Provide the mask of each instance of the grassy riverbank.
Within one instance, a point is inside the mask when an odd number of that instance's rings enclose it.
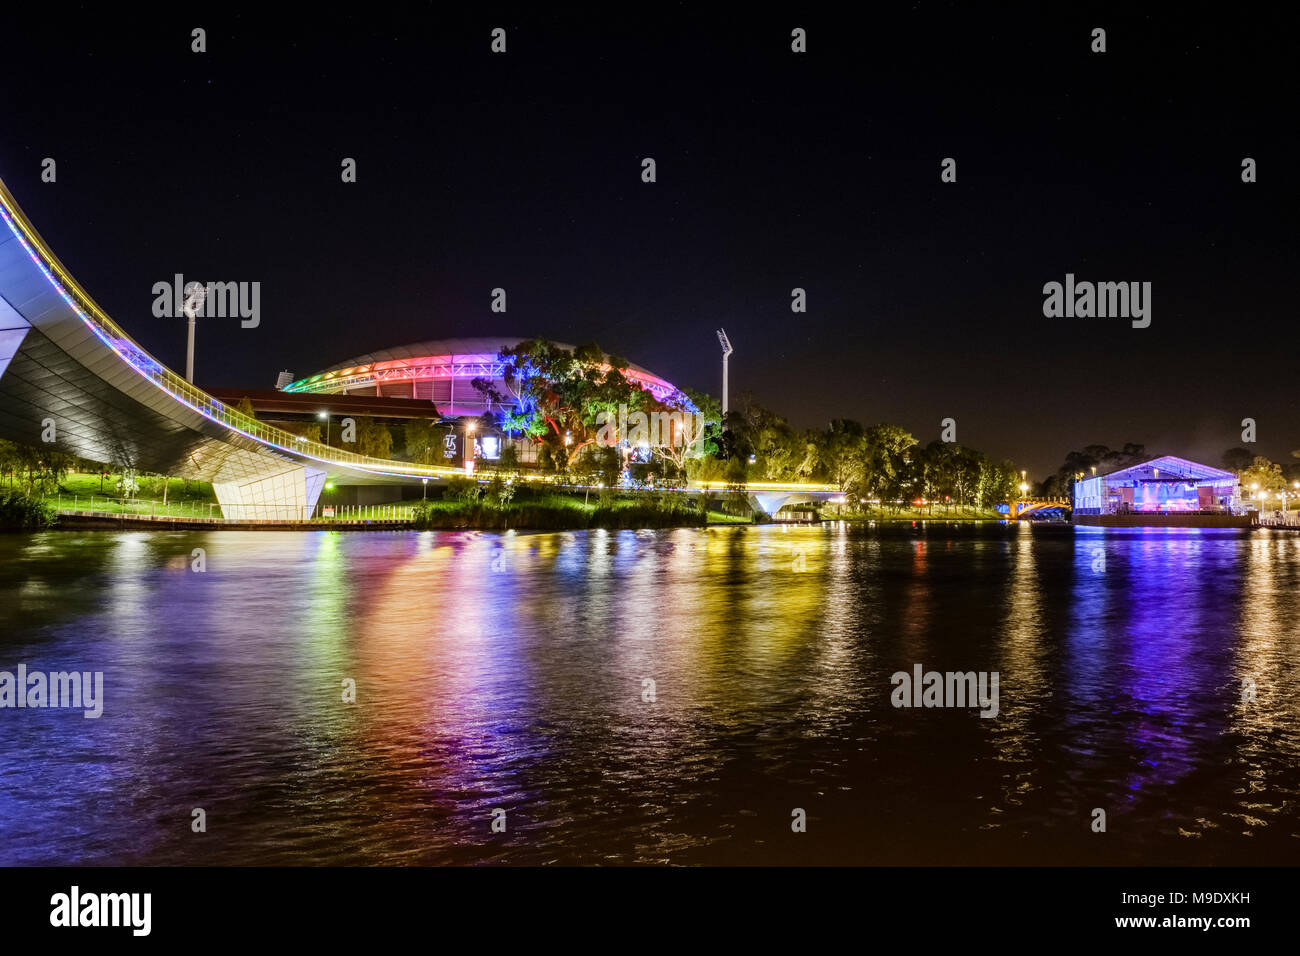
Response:
[[[719,510],[701,510],[700,499],[673,492],[579,491],[552,486],[538,487],[519,485],[503,493],[501,482],[481,484],[461,479],[440,490],[442,498],[358,506],[337,504],[327,492],[309,524],[327,527],[336,522],[408,522],[415,528],[466,530],[552,530],[665,528],[754,523],[754,517],[733,515]],[[218,521],[224,518],[210,483],[140,476],[133,487],[116,474],[102,478],[98,473],[74,473],[64,476],[55,490],[43,496],[16,494],[0,519],[0,527],[11,529],[49,528],[60,510],[150,518],[168,517]],[[996,512],[968,508],[885,508],[838,514],[836,506],[821,506],[822,520],[854,523],[979,522],[1006,520]],[[326,505],[334,509],[332,518],[322,515]],[[758,515],[759,522],[771,521],[770,516]],[[718,497],[709,503],[718,509]]]
[[[1003,521],[1007,520],[1007,515],[992,510],[969,508],[934,509],[932,513],[926,508],[900,508],[898,509],[875,509],[867,511],[838,515],[830,508],[822,512],[823,520],[841,520],[853,523],[884,522],[942,521],[969,521],[974,522]]]
[[[630,529],[684,527],[701,527],[707,524],[728,523],[748,524],[751,520],[711,511],[706,512],[690,501],[622,496],[600,500],[557,494],[531,496],[524,500],[501,503],[455,500],[417,503],[413,513],[413,526],[424,529],[529,530],[578,530],[588,528]]]
[[[134,480],[134,485],[120,475],[75,472],[64,475],[53,490],[44,493],[32,492],[33,500],[42,501],[54,511],[100,512],[109,514],[182,517],[187,518],[222,518],[211,483],[153,476],[143,476]]]
[[[325,495],[309,525],[327,527],[337,522],[376,521],[388,527],[405,521],[420,529],[489,530],[517,529],[558,530],[699,527],[712,524],[749,524],[753,519],[700,508],[698,500],[680,494],[567,492],[559,489],[518,488],[506,498],[498,485],[461,481],[440,499],[405,501],[363,506],[335,504]],[[55,526],[59,511],[145,518],[176,518],[219,521],[224,517],[209,482],[140,478],[131,497],[123,497],[120,476],[101,477],[98,473],[74,473],[64,476],[55,489],[44,496],[0,489],[0,529],[33,530]],[[335,509],[332,517],[323,517],[324,505]],[[168,501],[161,501],[165,487]]]

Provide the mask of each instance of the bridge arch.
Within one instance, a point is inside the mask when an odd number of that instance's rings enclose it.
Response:
[[[1071,513],[1072,505],[1068,498],[1060,497],[1019,497],[1008,502],[1008,520],[1017,520],[1058,509],[1062,514]]]

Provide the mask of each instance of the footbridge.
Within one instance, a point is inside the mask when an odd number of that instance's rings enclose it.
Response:
[[[843,500],[845,493],[833,485],[825,484],[789,482],[748,482],[740,486],[721,481],[692,482],[690,490],[694,492],[723,494],[738,491],[747,497],[750,507],[774,516],[785,505],[820,503],[836,500]]]
[[[185,380],[148,354],[96,304],[51,251],[0,180],[0,420],[0,437],[33,445],[51,441],[60,451],[123,468],[211,482],[225,516],[239,519],[280,520],[309,518],[327,479],[343,485],[401,483],[466,474],[463,469],[373,459],[307,440],[242,414]]]

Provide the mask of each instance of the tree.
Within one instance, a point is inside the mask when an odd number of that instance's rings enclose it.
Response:
[[[808,438],[797,432],[783,417],[758,403],[751,392],[743,392],[739,397],[736,410],[729,412],[719,454],[725,458],[740,458],[747,461],[752,454],[755,460],[751,469],[764,481],[793,480],[816,463],[815,454],[810,455]]]
[[[732,459],[721,459],[711,455],[703,458],[690,460],[687,464],[687,475],[690,480],[700,482],[720,482],[726,480],[726,470],[729,463]]]
[[[502,447],[499,458],[495,464],[496,470],[509,476],[519,476],[519,461],[518,452],[514,442],[507,439]]]
[[[683,392],[684,400],[658,402],[659,408],[649,414],[659,414],[659,428],[654,431],[652,446],[653,455],[664,465],[671,465],[677,476],[685,476],[688,462],[717,454],[721,440],[721,411],[719,401],[708,394],[688,389]],[[652,469],[647,473],[658,474],[664,468]]]
[[[865,432],[862,425],[855,421],[844,419],[836,419],[831,421],[826,429],[814,436],[814,454],[816,469],[827,482],[835,485],[838,492],[857,491],[865,474],[865,458],[863,451]]]
[[[958,460],[957,445],[935,439],[914,457],[914,473],[918,479],[916,487],[923,497],[932,502],[941,497],[951,497],[954,493]]]
[[[986,481],[990,471],[989,462],[984,454],[973,449],[958,446],[956,450],[956,459],[954,463],[954,492],[959,508],[964,507],[968,503],[982,505]]]
[[[1235,447],[1225,451],[1221,458],[1221,464],[1223,468],[1238,474],[1250,468],[1254,461],[1254,453],[1242,447]]]
[[[1019,472],[1011,461],[1003,460],[995,465],[988,462],[982,482],[983,488],[982,506],[991,507],[1002,502],[1011,500],[1018,490]]]
[[[612,488],[618,485],[623,461],[616,448],[588,443],[584,447],[583,451],[574,462],[573,469],[580,482],[589,485],[599,484],[607,488]]]
[[[17,444],[0,438],[0,474],[8,478],[10,487],[12,488],[14,479],[20,472],[23,459]]]
[[[306,441],[320,443],[322,439],[322,430],[320,425],[315,422],[282,422],[276,426],[293,435],[301,437]]]
[[[369,416],[357,416],[355,420],[356,429],[355,440],[350,449],[363,456],[382,459],[391,459],[393,439],[392,434],[386,426]],[[348,447],[345,443],[340,447]]]
[[[558,473],[561,469],[561,465],[555,458],[549,445],[542,444],[538,451],[537,460],[537,466],[540,471],[544,473]]]
[[[719,399],[707,393],[688,388],[683,390],[687,398],[699,414],[704,424],[704,435],[699,449],[702,455],[717,454],[722,426],[721,404]]]
[[[569,350],[537,338],[498,353],[504,369],[501,378],[507,391],[503,393],[482,380],[475,380],[475,389],[511,408],[503,415],[503,428],[539,439],[550,448],[550,458],[568,471],[586,447],[596,441],[598,432],[606,436],[605,444],[613,445],[627,438],[619,432],[620,412],[646,412],[663,409],[650,392],[628,381],[621,370],[629,366],[626,360],[607,355],[595,344]]]
[[[1243,490],[1249,491],[1252,496],[1256,496],[1260,492],[1264,492],[1280,489],[1285,484],[1281,466],[1262,456],[1256,456],[1250,467],[1240,473],[1240,482]]]
[[[911,482],[910,463],[912,449],[917,445],[917,440],[902,427],[883,423],[867,428],[864,438],[864,475],[867,480],[867,486],[873,496],[886,500],[895,500],[903,497],[905,487]]]
[[[444,460],[443,452],[445,435],[445,428],[440,428],[433,418],[422,418],[408,421],[404,427],[405,453],[408,459],[415,463],[427,465],[441,464]]]
[[[257,416],[253,404],[249,398],[246,396],[239,400],[234,407],[235,411],[253,420],[257,420]]]
[[[75,457],[62,451],[54,444],[35,446],[12,442],[0,442],[0,471],[9,476],[11,488],[16,478],[21,480],[24,491],[30,494],[47,494],[55,491],[76,463]]]
[[[710,396],[696,392],[684,394],[684,400],[653,403],[661,407],[649,412],[653,416],[657,416],[658,428],[652,428],[652,453],[661,463],[671,465],[677,475],[685,474],[687,460],[700,458],[717,448],[716,437],[721,420],[720,404]],[[710,441],[710,429],[715,439]]]
[[[1055,475],[1044,481],[1042,490],[1045,495],[1051,496],[1072,497],[1075,480],[1078,475],[1089,476],[1094,467],[1102,474],[1139,464],[1148,458],[1145,446],[1139,443],[1126,443],[1117,451],[1101,444],[1088,445],[1081,451],[1071,451]]]
[[[727,490],[733,492],[743,492],[748,482],[748,467],[746,461],[738,457],[727,460],[725,471],[725,479],[727,483]]]

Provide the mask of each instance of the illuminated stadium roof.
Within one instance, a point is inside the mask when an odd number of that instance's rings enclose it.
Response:
[[[494,406],[470,384],[476,379],[490,379],[498,390],[509,394],[500,384],[504,366],[497,357],[502,350],[514,347],[528,339],[514,337],[478,337],[428,341],[379,350],[343,361],[323,371],[285,386],[287,392],[360,395],[433,401],[441,413],[449,416],[480,415]],[[672,384],[634,363],[622,371],[629,381],[639,384],[661,400],[684,400],[684,396]],[[574,346],[561,343],[552,343],[561,348],[572,350]]]

